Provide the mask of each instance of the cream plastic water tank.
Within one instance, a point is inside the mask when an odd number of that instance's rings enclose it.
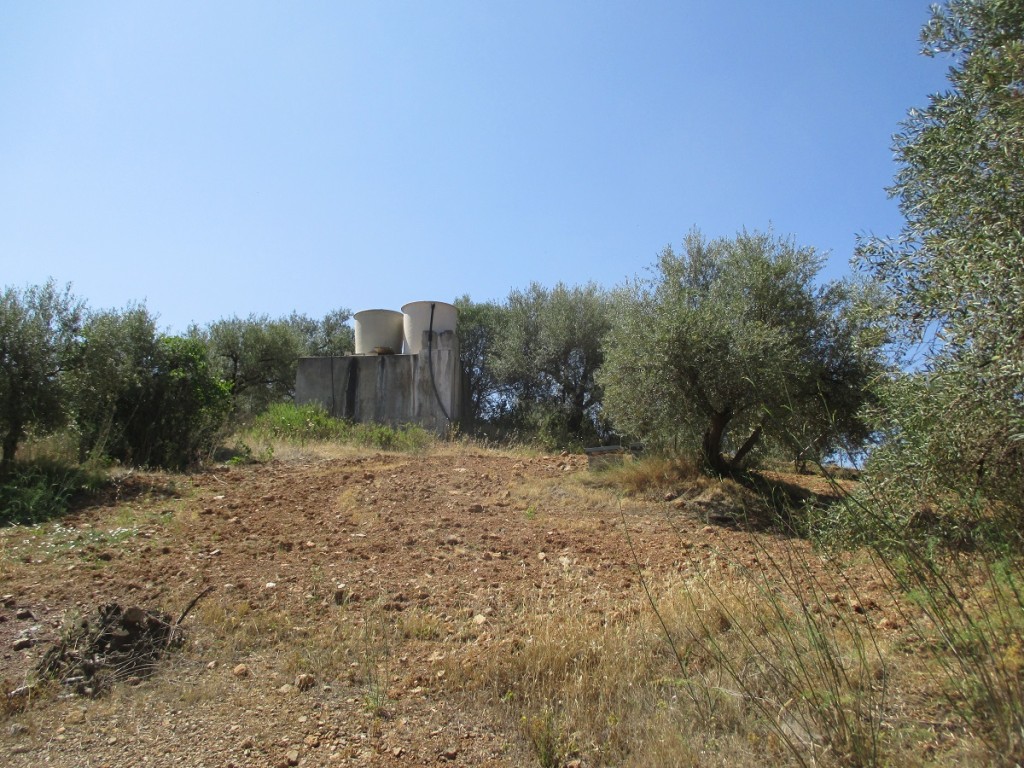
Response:
[[[379,309],[359,311],[354,316],[355,354],[370,354],[380,350],[389,350],[396,355],[402,351],[404,327],[404,314],[395,310]]]
[[[424,331],[431,330],[431,311],[433,307],[433,319],[432,328],[435,333],[447,331],[455,331],[457,327],[457,309],[454,305],[443,302],[419,301],[409,303],[403,306],[404,320],[405,353],[410,354],[417,354],[421,351]]]

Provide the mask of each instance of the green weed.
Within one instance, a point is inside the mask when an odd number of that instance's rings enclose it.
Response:
[[[30,463],[17,465],[11,474],[0,482],[0,526],[37,524],[66,514],[75,498],[85,492],[99,488],[105,480],[100,473],[50,460],[37,460]]]
[[[397,428],[382,424],[356,423],[332,418],[321,405],[309,404],[300,406],[288,403],[277,403],[255,419],[251,432],[257,439],[265,441],[282,441],[301,444],[318,441],[357,445],[381,450],[396,451],[421,451],[434,443],[434,437],[419,425],[407,425]]]

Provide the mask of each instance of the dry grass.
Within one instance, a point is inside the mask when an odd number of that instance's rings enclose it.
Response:
[[[960,554],[938,559],[907,559],[885,563],[898,579],[908,598],[904,618],[914,632],[914,652],[929,663],[933,679],[928,683],[946,703],[952,717],[964,723],[996,765],[1019,765],[1024,763],[1024,571],[1019,560],[982,555],[968,556]]]
[[[860,615],[831,606],[824,593],[851,587],[839,574],[823,575],[793,563],[773,563],[766,572],[715,565],[703,573],[650,586],[651,602],[611,603],[598,607],[568,604],[524,609],[503,652],[473,657],[461,666],[461,685],[517,728],[542,766],[560,766],[577,757],[595,765],[912,765],[918,761],[912,746],[921,742],[913,723],[894,724],[903,702],[892,699],[893,654]]]
[[[329,441],[309,441],[301,444],[282,440],[263,441],[258,450],[262,451],[261,455],[270,456],[283,462],[298,463],[309,461],[311,459],[320,460],[348,459],[366,454],[366,450],[357,446]]]
[[[667,492],[678,492],[681,487],[708,486],[717,482],[704,475],[693,461],[681,458],[672,459],[657,457],[651,457],[640,460],[628,460],[618,465],[612,465],[590,474],[590,483],[599,487],[618,490],[629,496],[639,495],[652,497]]]
[[[649,630],[649,626],[638,623],[606,622],[581,606],[561,605],[550,611],[527,608],[515,621],[516,633],[499,652],[471,655],[456,671],[464,688],[480,695],[527,739],[541,765],[560,765],[571,757],[583,754],[614,762],[629,753],[631,744],[640,747],[644,740],[637,737],[645,728],[646,714],[657,707],[657,686],[649,686],[651,669],[656,665],[658,639]]]

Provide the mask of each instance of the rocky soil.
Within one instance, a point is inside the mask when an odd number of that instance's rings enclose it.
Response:
[[[0,753],[8,766],[522,765],[536,762],[517,730],[459,687],[459,670],[488,654],[509,653],[517,638],[517,621],[530,606],[566,604],[602,617],[613,604],[644,606],[636,569],[665,576],[704,566],[725,552],[733,563],[754,566],[777,546],[790,553],[806,545],[767,533],[754,542],[712,499],[684,499],[660,491],[656,499],[628,499],[590,482],[585,457],[512,455],[452,448],[421,455],[300,455],[259,465],[214,467],[195,475],[130,474],[105,498],[54,524],[0,530],[0,675],[8,697],[0,721]],[[34,684],[36,665],[70,623],[114,603],[176,618],[199,595],[203,595],[180,625],[187,635],[182,649],[170,649],[153,675],[118,678],[102,696],[91,697],[60,683]],[[888,620],[878,585],[851,572],[864,619],[884,628]]]

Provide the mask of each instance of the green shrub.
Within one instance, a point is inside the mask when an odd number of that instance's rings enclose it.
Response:
[[[205,348],[199,340],[177,337],[163,337],[158,340],[155,366],[139,391],[132,394],[135,409],[124,431],[124,443],[118,451],[108,451],[111,456],[127,463],[179,469],[189,466],[213,449],[225,423],[231,406],[230,392],[227,383],[215,376],[209,365]]]
[[[15,465],[12,471],[0,484],[0,526],[23,524],[33,524],[64,515],[75,497],[85,491],[95,489],[102,481],[98,475],[83,468],[70,466],[57,462],[40,460],[32,463]]]
[[[346,422],[331,418],[323,407],[316,404],[296,405],[292,403],[274,403],[254,420],[252,431],[259,437],[266,440],[280,440],[303,443],[310,440],[346,440],[350,427]]]
[[[381,450],[406,451],[422,450],[433,441],[431,434],[418,425],[406,425],[400,428],[375,423],[357,424],[333,418],[318,404],[297,405],[292,403],[275,403],[255,419],[252,430],[257,438],[265,440],[280,440],[303,444],[309,441],[324,441],[360,445]]]
[[[351,442],[382,450],[399,451],[415,451],[425,449],[433,440],[432,435],[419,425],[408,424],[396,429],[387,425],[373,424],[356,424],[351,427]]]

